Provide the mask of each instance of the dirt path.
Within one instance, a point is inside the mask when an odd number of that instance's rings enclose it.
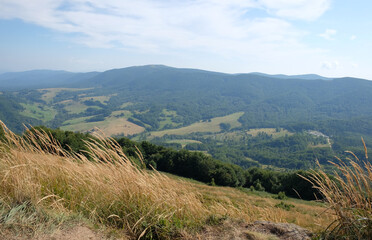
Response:
[[[119,237],[117,236],[109,238],[104,234],[98,231],[95,231],[85,226],[81,225],[75,225],[77,226],[62,228],[63,229],[58,229],[51,233],[45,234],[27,234],[27,232],[17,233],[13,231],[5,230],[0,231],[0,239],[13,240],[72,240],[99,240],[120,239],[125,240],[130,239],[123,235]]]
[[[39,238],[36,240],[42,240],[46,239],[55,240],[104,240],[108,239],[106,238],[101,234],[93,231],[87,227],[83,226],[75,226],[74,228],[70,229],[58,230],[51,235],[49,236],[44,236],[44,238]]]
[[[198,239],[203,240],[213,240],[217,239],[222,240],[309,240],[312,234],[307,230],[300,227],[294,224],[282,223],[276,223],[265,221],[257,221],[253,223],[249,224],[242,222],[234,222],[227,220],[220,225],[206,228],[204,232],[197,237]]]

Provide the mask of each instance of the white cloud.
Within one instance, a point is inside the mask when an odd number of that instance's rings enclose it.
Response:
[[[321,37],[325,38],[327,40],[334,40],[333,36],[337,33],[337,31],[333,29],[325,29],[327,30],[323,33],[318,35]]]
[[[301,36],[301,31],[296,30],[286,21],[270,17],[262,18],[250,18],[245,15],[248,9],[260,7],[252,0],[236,0],[228,1],[206,0],[168,1],[148,0],[139,1],[123,0],[35,0],[31,1],[17,0],[1,0],[0,5],[0,18],[17,18],[51,29],[67,33],[76,33],[80,35],[75,40],[92,47],[109,47],[120,46],[124,48],[133,48],[146,51],[158,51],[175,48],[199,48],[204,50],[219,51],[225,49],[241,51],[251,47],[252,43],[257,43],[263,45],[270,43],[278,44],[291,42],[295,42],[297,37]]]
[[[355,40],[357,37],[354,35],[353,34],[350,38],[350,40]]]
[[[321,63],[321,67],[324,69],[328,70],[332,70],[336,69],[340,67],[340,65],[339,61],[335,60],[333,61],[325,61]]]
[[[314,49],[302,44],[302,37],[307,34],[294,26],[290,20],[294,19],[307,20],[313,20],[319,17],[329,8],[330,0],[231,0],[227,1],[215,0],[186,0],[182,1],[168,0],[61,0],[0,0],[0,18],[11,19],[15,18],[66,34],[70,40],[92,47],[122,49],[142,54],[147,54],[151,53],[165,55],[179,54],[177,58],[184,55],[195,56],[205,56],[205,62],[212,56],[216,58],[224,56],[220,59],[230,59],[242,65],[245,64],[258,71],[262,69],[258,66],[270,66],[274,71],[281,72],[284,65],[289,65],[284,59],[305,59],[313,63],[301,64],[301,67],[316,66],[323,58],[323,51],[319,49]],[[266,16],[255,17],[250,14],[252,10],[267,12]],[[293,71],[303,71],[293,66]]]
[[[325,13],[324,12],[328,10],[331,4],[331,0],[310,0],[312,1],[306,0],[259,0],[258,2],[263,6],[276,15],[281,17],[285,17],[294,19],[311,20],[315,20]]]

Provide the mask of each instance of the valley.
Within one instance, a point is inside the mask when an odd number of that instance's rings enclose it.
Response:
[[[372,85],[369,81],[349,78],[331,79],[323,79],[319,76],[293,77],[263,75],[255,73],[249,74],[227,74],[191,69],[180,69],[156,65],[110,70],[102,73],[67,74],[72,80],[67,80],[58,87],[45,87],[41,89],[13,89],[4,92],[7,101],[12,101],[13,105],[3,102],[12,108],[8,109],[20,121],[3,120],[12,129],[19,132],[23,129],[22,123],[52,127],[77,132],[94,132],[98,129],[108,136],[126,136],[138,141],[148,141],[177,149],[186,149],[206,153],[219,160],[240,165],[245,168],[255,166],[267,167],[275,169],[306,169],[316,166],[315,158],[324,165],[336,155],[344,155],[343,149],[351,149],[358,154],[363,152],[359,138],[363,137],[368,141],[372,140],[372,111],[367,103],[372,101]],[[6,74],[6,79],[10,79],[10,74]],[[5,81],[0,74],[0,82]],[[48,72],[49,76],[53,79],[53,74]],[[323,134],[312,134],[319,131]],[[18,75],[14,74],[15,81]],[[358,90],[358,95],[353,94]]]

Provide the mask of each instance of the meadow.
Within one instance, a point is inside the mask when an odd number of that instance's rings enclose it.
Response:
[[[220,132],[221,130],[220,124],[222,123],[229,124],[231,128],[240,127],[241,125],[242,124],[238,122],[238,119],[245,113],[241,112],[237,112],[226,116],[220,117],[216,117],[209,120],[211,121],[202,121],[183,127],[175,129],[170,129],[161,131],[157,131],[151,132],[150,138],[151,137],[161,137],[167,134],[168,135],[184,135],[197,132]]]
[[[85,122],[88,118],[81,118],[76,122],[67,122],[68,125],[65,125],[60,128],[63,130],[75,131],[84,132],[94,132],[99,128],[105,135],[109,136],[120,135],[124,135],[124,136],[136,134],[144,131],[144,128],[126,120],[126,118],[122,118],[113,116],[111,116],[104,119],[104,121],[90,122]]]

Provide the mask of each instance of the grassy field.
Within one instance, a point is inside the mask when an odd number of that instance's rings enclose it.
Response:
[[[124,103],[119,107],[122,109],[123,109],[134,104],[135,103],[130,102],[126,102]]]
[[[87,106],[81,102],[80,101],[76,101],[68,100],[69,101],[64,101],[65,106],[64,109],[70,114],[77,114],[81,113],[85,111],[89,108],[101,109],[97,106]]]
[[[89,116],[87,117],[74,118],[66,121],[61,124],[64,125],[72,125],[81,123],[85,123],[86,121],[87,120],[91,118],[92,117],[94,116]]]
[[[25,110],[21,112],[21,114],[28,117],[32,117],[40,120],[44,122],[46,122],[52,120],[53,120],[57,113],[57,111],[52,107],[44,105],[42,105],[38,103],[29,104],[21,103],[21,104],[25,109]]]
[[[133,114],[130,111],[126,110],[120,110],[116,111],[113,111],[111,114],[112,117],[122,117],[127,118],[132,117]]]
[[[294,134],[285,129],[281,128],[280,128],[278,132],[276,128],[257,128],[255,129],[251,129],[248,131],[246,133],[254,137],[258,135],[260,133],[265,133],[272,136],[274,138],[275,138],[283,137],[287,135],[289,136]]]
[[[104,121],[92,122],[78,122],[74,124],[66,125],[61,127],[62,130],[66,130],[84,132],[95,132],[97,128],[108,136],[121,135],[127,136],[142,132],[145,130],[144,128],[126,120],[126,118],[119,118],[111,116],[112,117],[107,117]]]
[[[196,140],[186,139],[175,139],[173,140],[169,140],[165,142],[170,143],[177,143],[182,145],[182,149],[183,148],[188,144],[191,143],[195,143],[202,144],[202,142]]]
[[[40,98],[43,100],[47,103],[51,103],[56,95],[60,92],[63,91],[79,91],[88,90],[91,88],[80,88],[82,89],[76,88],[49,88],[45,89],[39,89],[39,92],[43,93],[42,97]]]
[[[150,138],[153,137],[161,137],[165,135],[165,134],[172,135],[183,135],[192,133],[197,132],[219,132],[221,131],[220,124],[223,123],[227,123],[231,125],[231,128],[238,127],[242,126],[240,125],[242,124],[238,122],[238,119],[245,113],[241,112],[236,113],[221,117],[212,118],[210,122],[207,121],[203,122],[198,122],[185,127],[180,128],[176,129],[172,129],[160,131],[151,132],[151,134]]]
[[[177,118],[177,113],[175,111],[171,111],[166,109],[163,109],[162,114],[161,121],[159,123],[159,128],[162,129],[167,125],[173,127],[171,128],[176,127],[181,125],[181,123],[177,123],[173,122],[173,120],[176,116]]]
[[[248,136],[247,135],[244,131],[230,131],[228,132],[223,132],[219,133],[207,134],[203,135],[203,138],[216,140],[219,141],[233,140],[234,141],[240,141],[244,138]]]
[[[293,223],[314,231],[320,230],[333,221],[333,217],[325,212],[325,206],[304,201],[290,199],[284,200],[273,199],[271,195],[225,187],[214,187],[174,177],[170,177],[158,172],[142,170],[132,163],[115,143],[102,139],[99,145],[91,143],[89,148],[92,153],[90,161],[82,156],[67,154],[48,138],[43,138],[42,146],[36,148],[23,142],[17,135],[8,134],[7,139],[11,139],[12,145],[0,145],[0,178],[2,182],[0,211],[5,220],[0,223],[0,227],[16,231],[34,232],[34,236],[41,233],[37,232],[41,225],[52,222],[57,225],[64,221],[63,214],[67,213],[80,215],[93,223],[126,232],[126,239],[198,239],[198,234],[202,233],[205,226],[219,225],[225,220],[250,222],[258,220]],[[47,153],[40,149],[55,149],[57,154]],[[47,217],[38,217],[37,212],[43,211]],[[282,208],[287,205],[291,205],[290,210]]]
[[[94,96],[84,97],[80,98],[80,101],[88,101],[86,100],[98,101],[103,104],[107,104],[107,103],[113,95],[110,95],[106,96]]]

